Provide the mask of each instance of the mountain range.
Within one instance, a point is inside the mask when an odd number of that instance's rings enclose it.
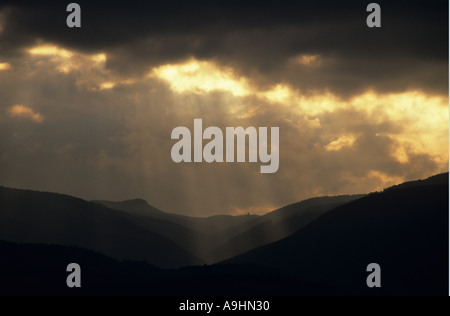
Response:
[[[166,213],[156,209],[142,200],[133,200],[121,202],[99,201],[94,202],[115,210],[124,211],[123,216],[135,224],[167,237],[197,256],[203,258],[204,262],[209,264],[218,262],[255,248],[281,239],[293,233],[311,222],[323,213],[351,201],[362,197],[362,195],[349,196],[327,197],[311,199],[282,208],[262,216],[249,215],[243,216],[216,216],[205,218],[198,218]]]
[[[390,188],[381,193],[375,193],[332,210],[301,230],[281,241],[259,248],[227,261],[229,263],[257,263],[267,267],[279,268],[305,279],[345,288],[357,293],[370,293],[371,289],[366,286],[365,278],[368,274],[365,269],[371,262],[381,265],[385,285],[377,292],[385,294],[401,293],[405,295],[427,294],[434,295],[448,292],[448,219],[448,174],[442,174],[423,181],[411,182]]]
[[[92,283],[84,289],[84,294],[100,294],[104,293],[158,295],[157,291],[150,291],[147,285],[153,282],[160,284],[159,294],[185,295],[193,291],[184,290],[183,281],[190,280],[196,284],[194,292],[204,295],[260,294],[264,295],[353,294],[360,295],[447,295],[448,288],[448,173],[422,180],[409,182],[367,195],[356,195],[314,198],[287,206],[262,216],[215,216],[207,218],[190,217],[164,212],[139,199],[120,202],[102,201],[87,201],[64,195],[0,187],[0,233],[1,271],[10,271],[3,280],[20,294],[20,282],[27,283],[27,277],[20,277],[19,268],[27,269],[49,282],[48,293],[65,293],[51,271],[56,263],[84,261],[83,266],[89,266],[87,274]],[[378,263],[382,270],[382,288],[370,289],[366,286],[367,265],[371,263]],[[40,259],[45,268],[38,264],[28,265]]]
[[[172,268],[178,266],[200,264],[202,261],[169,239],[134,224],[122,216],[121,212],[109,209],[101,205],[88,202],[68,196],[63,195],[5,188],[0,188],[0,240],[27,243],[56,244],[60,245],[81,247],[100,252],[117,259],[143,260],[164,268]]]

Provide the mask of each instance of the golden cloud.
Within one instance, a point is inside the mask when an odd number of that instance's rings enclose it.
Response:
[[[116,83],[112,82],[105,82],[100,84],[100,90],[108,90],[113,89],[116,85]]]
[[[5,62],[4,63],[0,63],[0,71],[10,70],[11,69],[11,65],[9,63]]]
[[[192,59],[184,63],[164,65],[153,69],[149,75],[151,77],[156,77],[164,80],[168,82],[173,91],[180,93],[185,93],[206,94],[215,91],[221,91],[228,92],[237,97],[247,96],[251,94],[251,90],[248,84],[247,79],[236,75],[233,69],[219,66],[212,62],[206,61],[200,61]]]
[[[403,132],[396,133],[384,134],[384,135],[396,140],[400,147],[393,150],[392,155],[400,161],[407,161],[407,157],[404,153],[404,149],[407,148],[417,153],[425,152],[435,157],[436,161],[448,161],[448,137],[449,133],[448,98],[440,96],[431,96],[419,91],[408,91],[403,93],[379,95],[374,92],[368,92],[362,95],[355,97],[350,103],[351,107],[365,111],[372,118],[374,123],[381,123],[385,121],[389,121],[401,127]]]
[[[251,78],[243,76],[233,68],[221,65],[213,61],[190,59],[180,63],[164,65],[151,69],[147,77],[164,81],[175,94],[195,94],[206,98],[213,93],[221,92],[227,94],[223,103],[226,107],[225,111],[232,119],[251,120],[266,113],[276,113],[292,122],[292,126],[298,132],[315,129],[314,133],[320,141],[315,145],[328,152],[337,152],[354,146],[359,136],[348,129],[359,124],[378,126],[386,123],[400,128],[385,131],[378,131],[378,135],[392,140],[390,156],[400,163],[408,163],[412,154],[426,154],[431,156],[441,170],[448,168],[448,97],[431,95],[421,91],[412,90],[399,93],[380,93],[373,91],[367,91],[349,99],[343,99],[328,91],[305,92],[286,83],[277,83],[269,88],[260,88]],[[28,52],[38,66],[46,63],[61,73],[74,75],[77,79],[77,85],[99,92],[111,90],[120,85],[134,84],[137,78],[124,78],[113,75],[104,67],[108,56],[103,53],[90,55],[69,50],[53,45],[39,45],[29,49]],[[325,116],[339,112],[344,112],[366,118],[361,122],[353,122],[350,118],[341,123],[347,128],[331,135]],[[34,122],[43,122],[43,117],[38,113],[34,113],[30,108],[19,106],[10,110],[10,116],[19,116],[31,118]],[[306,66],[317,66],[322,62],[321,57],[314,55],[301,55],[296,58],[296,63]],[[386,175],[382,176],[373,172],[367,180],[388,183],[401,179],[387,179]]]
[[[321,65],[322,63],[321,59],[319,55],[310,55],[306,54],[304,55],[300,55],[295,57],[290,61],[294,63],[294,64],[312,67],[316,67]]]
[[[352,147],[356,139],[356,137],[352,135],[344,135],[326,145],[325,148],[328,151],[338,151],[346,147]]]
[[[43,44],[32,47],[27,50],[28,54],[34,57],[38,66],[43,66],[48,65],[54,67],[59,72],[67,75],[74,74],[77,79],[77,85],[92,91],[99,91],[111,89],[123,81],[116,78],[108,72],[105,68],[107,57],[106,53],[92,54],[86,54],[70,50],[51,44]]]
[[[18,117],[30,119],[35,122],[38,123],[42,123],[44,120],[44,116],[39,113],[35,112],[34,110],[29,107],[22,105],[15,105],[11,107],[10,107],[8,112],[11,117]]]
[[[281,103],[288,101],[289,98],[293,96],[293,91],[287,85],[281,84],[277,84],[274,88],[268,91],[258,93],[258,95],[264,97],[270,101],[270,102],[274,102]]]
[[[85,66],[87,61],[91,61],[92,66],[96,66],[97,62],[90,56],[86,56],[82,54],[78,54],[74,52],[59,47],[55,45],[43,44],[45,45],[41,45],[35,46],[27,50],[29,54],[36,57],[41,59],[47,57],[50,62],[56,64],[56,69],[60,72],[68,74],[72,71],[79,70],[84,64]]]
[[[77,85],[88,90],[99,92],[112,89],[119,85],[129,85],[135,83],[137,80],[128,78],[124,79],[110,73],[105,67],[107,60],[107,56],[105,53],[91,54],[86,54],[62,48],[55,45],[46,44],[31,47],[26,51],[36,59],[36,66],[43,66],[48,65],[54,67],[59,72],[67,75],[71,74],[75,75]]]
[[[39,45],[41,46],[36,46],[28,50],[29,54],[33,55],[50,56],[57,56],[63,58],[70,58],[74,55],[71,52],[65,49],[52,45]]]
[[[409,161],[408,153],[418,154],[423,153],[430,155],[443,170],[448,162],[448,137],[449,131],[448,108],[448,97],[428,95],[424,92],[412,90],[399,93],[380,94],[371,90],[346,100],[326,91],[305,94],[289,85],[284,83],[275,84],[270,90],[260,90],[250,79],[236,74],[237,72],[228,67],[223,67],[211,61],[200,61],[192,59],[184,63],[164,65],[152,70],[150,76],[165,80],[175,93],[184,94],[206,94],[216,91],[229,92],[237,99],[248,97],[256,97],[265,105],[263,109],[247,102],[231,101],[228,113],[239,119],[249,119],[267,111],[271,104],[277,112],[284,111],[291,117],[306,118],[317,123],[314,128],[323,128],[320,118],[324,115],[342,110],[347,112],[364,114],[371,121],[349,123],[345,121],[346,125],[368,124],[373,125],[380,125],[387,123],[399,127],[397,132],[378,134],[393,140],[391,156],[402,164]],[[339,136],[323,147],[328,151],[337,151],[353,146],[357,137],[348,133]],[[320,60],[319,56],[311,55],[302,55],[296,59],[303,64],[313,64]],[[376,176],[379,180],[386,177]]]

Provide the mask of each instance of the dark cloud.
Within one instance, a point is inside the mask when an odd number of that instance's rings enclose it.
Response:
[[[142,197],[163,210],[202,215],[280,206],[318,195],[368,192],[396,182],[432,175],[447,168],[447,158],[434,151],[437,144],[448,144],[448,123],[446,133],[439,116],[445,100],[433,103],[431,95],[448,98],[448,3],[444,1],[378,1],[382,7],[382,29],[369,29],[365,24],[367,3],[359,1],[211,1],[198,2],[150,1],[78,1],[82,8],[82,29],[69,29],[65,25],[67,3],[50,1],[2,1],[0,5],[0,63],[9,62],[12,69],[0,71],[0,185],[69,193],[88,199],[124,199]],[[203,118],[205,126],[280,126],[280,168],[277,174],[264,175],[259,173],[259,164],[175,164],[170,158],[172,128],[179,126],[192,127],[194,118]],[[184,62],[188,58],[209,61],[215,65],[231,67],[235,73],[249,79],[251,92],[238,98],[229,91],[214,91],[207,93],[175,92],[168,81],[146,76],[152,68],[163,64]],[[50,43],[71,51],[74,55],[69,64],[53,56],[30,56],[25,50],[40,43]],[[285,101],[271,101],[260,94],[273,88],[275,84],[285,84],[293,95]],[[12,105],[23,105],[45,118],[41,123],[27,116],[11,116]],[[369,99],[363,106],[352,99],[372,89],[380,101]],[[93,54],[107,54],[106,66],[92,62]],[[312,64],[298,62],[302,55],[318,57]],[[116,83],[112,89],[100,90],[101,84],[110,81]],[[336,151],[326,147],[343,139],[343,145]],[[402,94],[413,90],[423,91],[418,97]],[[398,93],[400,97],[392,100],[385,97],[385,93]],[[408,104],[392,112],[401,100]],[[425,102],[422,107],[414,108],[418,102]]]
[[[344,95],[372,87],[383,91],[407,89],[416,86],[443,93],[447,90],[448,22],[446,1],[379,1],[382,8],[382,29],[369,29],[365,24],[367,3],[356,1],[206,1],[187,2],[175,1],[129,1],[125,2],[81,1],[83,25],[82,29],[70,29],[65,26],[65,3],[4,1],[2,10],[7,10],[7,24],[1,37],[3,54],[16,54],[18,49],[32,45],[38,39],[74,49],[91,52],[107,51],[109,58],[108,67],[122,73],[141,73],[150,67],[159,64],[178,61],[193,56],[199,59],[214,59],[226,64],[235,66],[247,75],[262,75],[266,78],[280,79],[286,72],[278,72],[288,59],[300,54],[317,54],[334,62],[299,84],[306,89],[326,88]],[[293,69],[291,77],[285,79],[296,85],[298,77],[306,75],[299,69]],[[429,66],[435,68],[431,72],[426,70]]]

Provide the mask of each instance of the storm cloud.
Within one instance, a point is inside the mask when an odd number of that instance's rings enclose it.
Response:
[[[366,3],[359,1],[214,1],[202,2],[144,1],[110,2],[78,1],[82,9],[82,29],[71,29],[66,26],[66,3],[19,1],[3,1],[0,6],[0,66],[0,143],[0,185],[60,192],[87,198],[116,200],[141,197],[164,210],[194,215],[231,214],[262,212],[312,196],[370,192],[403,181],[427,176],[448,170],[448,3],[444,1],[378,1],[382,8],[382,29],[371,29],[366,26]],[[170,159],[171,131],[178,126],[193,128],[193,118],[202,118],[205,126],[243,126],[280,127],[280,170],[274,175],[259,174],[259,164],[176,164]]]

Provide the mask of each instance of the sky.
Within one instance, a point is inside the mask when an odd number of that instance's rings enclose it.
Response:
[[[0,7],[0,185],[68,194],[86,199],[119,200],[142,198],[164,211],[196,216],[220,214],[262,214],[282,206],[316,196],[367,193],[409,180],[417,179],[448,171],[448,1],[380,1],[382,28],[367,28],[367,1],[78,1],[81,7],[81,28],[68,28],[66,24],[68,1],[16,1],[2,0]],[[193,130],[195,118],[202,118],[204,127],[279,127],[279,171],[272,174],[260,174],[260,163],[176,163],[171,160],[172,130],[181,125]]]

